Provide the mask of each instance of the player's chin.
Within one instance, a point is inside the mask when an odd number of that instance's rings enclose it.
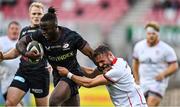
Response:
[[[39,26],[40,22],[41,21],[33,21],[33,23],[35,26]]]

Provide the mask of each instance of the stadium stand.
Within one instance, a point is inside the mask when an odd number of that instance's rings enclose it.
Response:
[[[179,23],[180,19],[179,21],[180,15],[180,0],[163,0],[165,1],[161,0],[163,1],[159,0],[154,0],[154,4],[147,14],[145,16],[144,21],[149,21],[154,20],[160,23],[160,24],[169,25],[176,25],[176,23]]]
[[[84,0],[53,0],[52,2],[48,3],[45,1],[45,3],[49,6],[54,6],[58,11],[57,13],[61,21],[65,21],[84,22],[88,22],[92,23],[92,22],[100,24],[112,24],[114,23],[125,14],[129,7],[127,0],[94,0],[94,2],[89,2],[88,0],[82,1]],[[17,1],[16,5],[12,6],[4,5],[0,10],[1,11],[3,12],[5,19],[11,19],[9,18],[18,19],[25,19],[27,18],[27,14],[26,13],[28,10],[28,2],[25,0],[17,0]]]

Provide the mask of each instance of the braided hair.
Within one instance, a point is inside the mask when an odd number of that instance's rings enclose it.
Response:
[[[51,7],[49,7],[48,11],[49,12],[45,14],[41,19],[42,22],[47,21],[52,21],[56,23],[57,23],[57,19],[56,15],[55,11],[56,12],[55,8]]]

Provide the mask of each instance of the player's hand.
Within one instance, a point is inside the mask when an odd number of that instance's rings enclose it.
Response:
[[[37,59],[41,57],[41,54],[39,52],[38,54],[36,50],[32,51],[30,51],[25,53],[25,56],[32,59]]]
[[[158,81],[160,81],[164,79],[165,77],[164,73],[162,72],[160,73],[154,78]]]
[[[3,54],[0,50],[0,62],[4,61],[3,60]]]
[[[58,72],[61,76],[67,76],[67,75],[69,72],[67,68],[58,66],[57,68]]]

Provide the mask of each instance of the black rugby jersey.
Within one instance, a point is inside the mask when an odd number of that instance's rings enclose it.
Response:
[[[44,59],[46,58],[44,58],[38,62],[39,63],[34,64],[28,61],[28,58],[24,56],[23,55],[20,59],[20,68],[26,69],[27,70],[33,70],[44,69],[47,65],[47,61]],[[19,40],[23,37],[27,35],[32,35],[35,31],[39,29],[38,25],[37,27],[33,27],[27,26],[28,27],[24,27],[21,31],[20,35]],[[29,72],[31,71],[27,71]]]
[[[60,38],[55,42],[49,42],[43,35],[41,31],[42,30],[39,30],[32,35],[32,39],[36,40],[42,44],[43,46],[45,55],[48,60],[48,61],[54,69],[55,71],[56,69],[56,67],[59,66],[65,67],[71,72],[78,75],[82,75],[82,73],[80,71],[80,66],[76,58],[77,51],[78,49],[80,50],[86,45],[87,41],[84,40],[78,33],[67,28],[66,27],[58,26],[61,31]]]

